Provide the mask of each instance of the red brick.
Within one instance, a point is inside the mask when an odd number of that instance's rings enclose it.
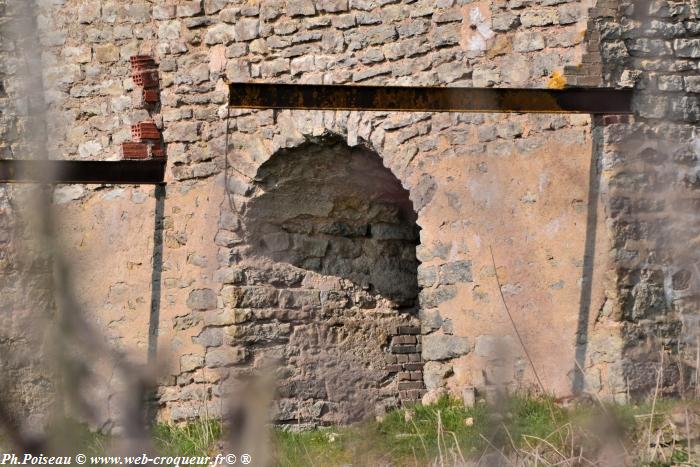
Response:
[[[149,69],[157,69],[157,64],[153,58],[154,57],[147,56],[141,55],[143,56],[131,56],[130,60],[132,72],[138,72],[143,71]]]
[[[398,383],[398,386],[399,390],[423,389],[423,383],[418,381],[403,381]]]
[[[161,139],[161,135],[159,130],[156,125],[152,122],[141,122],[131,126],[131,131],[132,137],[135,141],[140,142],[144,140],[155,140],[159,141]]]
[[[145,88],[154,88],[158,86],[159,82],[158,73],[152,70],[147,70],[143,71],[133,72],[132,77],[134,82],[137,86],[141,86]]]
[[[411,371],[419,371],[423,369],[424,363],[408,363],[404,365],[404,369]]]
[[[152,144],[154,145],[150,145],[150,153],[152,158],[160,159],[165,158],[165,152],[163,146],[160,144]]]
[[[128,160],[133,160],[148,159],[148,148],[146,144],[142,143],[129,142],[125,142],[121,144],[122,154],[123,159]]]
[[[143,89],[143,100],[149,104],[153,104],[158,103],[160,98],[160,94],[158,90],[156,89]]]
[[[415,353],[417,350],[415,345],[393,345],[391,348],[391,352],[397,354],[406,354]]]

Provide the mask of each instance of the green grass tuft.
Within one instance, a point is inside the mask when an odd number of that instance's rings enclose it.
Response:
[[[160,424],[155,427],[153,434],[156,447],[163,455],[174,456],[204,456],[213,454],[216,455],[219,441],[222,437],[222,422],[215,420],[199,420],[182,426],[178,426],[167,424]]]

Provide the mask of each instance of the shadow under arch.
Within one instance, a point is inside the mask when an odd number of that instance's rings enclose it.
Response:
[[[416,307],[418,297],[416,246],[419,242],[419,228],[416,223],[417,217],[407,191],[389,169],[384,166],[378,154],[362,146],[350,147],[338,137],[328,136],[291,149],[280,150],[258,169],[256,191],[247,206],[244,221],[247,242],[252,247],[254,254],[323,274],[347,279],[371,294],[377,294],[391,301],[399,308]]]
[[[254,188],[241,219],[247,250],[241,263],[246,272],[246,285],[241,292],[240,307],[261,307],[257,294],[265,293],[265,310],[252,309],[260,337],[252,341],[255,361],[270,355],[279,362],[277,392],[272,420],[277,424],[342,424],[360,420],[421,397],[423,386],[418,314],[418,293],[416,246],[419,241],[417,217],[407,191],[389,169],[384,166],[379,155],[363,146],[349,147],[341,138],[330,136],[309,141],[297,147],[278,151],[257,170]]]

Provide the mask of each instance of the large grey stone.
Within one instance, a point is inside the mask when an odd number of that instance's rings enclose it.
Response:
[[[212,45],[221,43],[227,45],[233,42],[235,38],[235,30],[233,26],[226,24],[220,24],[213,27],[209,28],[205,36],[205,44]]]
[[[434,266],[419,265],[417,273],[417,279],[419,287],[425,288],[432,287],[435,283],[437,279],[437,268]]]
[[[348,0],[319,0],[316,2],[320,11],[330,12],[329,13],[348,11]]]
[[[691,39],[685,38],[681,38],[674,41],[674,47],[676,56],[686,58],[700,58],[700,39],[696,38]]]
[[[234,27],[236,40],[241,41],[247,41],[252,40],[259,37],[259,21],[256,19],[248,18],[244,18],[237,21]]]
[[[197,336],[192,337],[192,342],[196,344],[200,345],[206,348],[213,347],[220,347],[223,343],[223,330],[220,328],[211,327],[203,329]]]
[[[423,368],[424,382],[427,389],[430,390],[439,388],[443,386],[445,378],[452,374],[452,365],[448,363],[443,363],[434,361],[430,361],[425,364]]]
[[[316,12],[313,0],[289,0],[287,3],[287,12],[288,16],[292,17],[297,16],[313,16]]]
[[[199,140],[199,136],[200,122],[178,122],[167,126],[163,134],[164,142],[176,142],[180,141],[187,142],[193,142]]]
[[[454,286],[442,286],[435,289],[423,289],[420,294],[420,301],[421,307],[430,308],[437,308],[440,304],[450,300],[456,297],[457,291]]]
[[[421,309],[419,313],[421,323],[421,327],[424,333],[432,332],[439,329],[442,325],[443,321],[438,309]]]
[[[546,9],[539,9],[531,7],[521,13],[520,20],[522,25],[527,28],[538,26],[546,26],[558,22],[558,15],[556,10]]]
[[[529,52],[541,50],[545,47],[545,43],[543,35],[538,32],[522,32],[517,34],[516,32],[513,43],[513,49],[517,52]]]
[[[210,368],[215,368],[233,365],[244,362],[247,354],[246,349],[239,347],[223,347],[225,348],[209,349],[207,352],[205,359],[206,366]]]
[[[427,361],[438,360],[445,360],[461,356],[467,354],[470,350],[468,339],[465,337],[446,335],[431,334],[422,337],[422,353],[423,359]]]
[[[192,355],[185,355],[180,358],[180,372],[190,372],[202,367],[204,362],[202,356]]]
[[[247,321],[250,318],[251,314],[250,310],[242,309],[224,309],[222,310],[210,310],[205,313],[204,320],[204,324],[207,326],[225,326],[243,323]]]
[[[195,310],[208,310],[216,308],[217,304],[217,296],[213,290],[206,288],[204,289],[196,289],[190,292],[186,303],[189,308]]]
[[[439,277],[439,283],[442,285],[449,285],[453,284],[471,282],[473,281],[472,274],[472,262],[470,261],[463,260],[448,263],[440,266]]]
[[[197,15],[202,13],[202,0],[192,0],[190,1],[182,2],[177,5],[177,16],[182,17],[189,17]]]

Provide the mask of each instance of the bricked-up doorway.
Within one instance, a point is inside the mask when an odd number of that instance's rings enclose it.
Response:
[[[416,246],[419,240],[419,230],[409,194],[376,154],[362,147],[351,148],[338,139],[329,138],[277,153],[257,171],[255,192],[245,210],[244,222],[245,238],[250,249],[246,259],[248,283],[275,287],[276,292],[267,291],[269,301],[243,297],[237,305],[250,307],[255,315],[257,341],[261,351],[270,352],[281,360],[275,423],[345,423],[368,417],[409,399],[416,400],[423,391],[417,311],[418,298]]]

